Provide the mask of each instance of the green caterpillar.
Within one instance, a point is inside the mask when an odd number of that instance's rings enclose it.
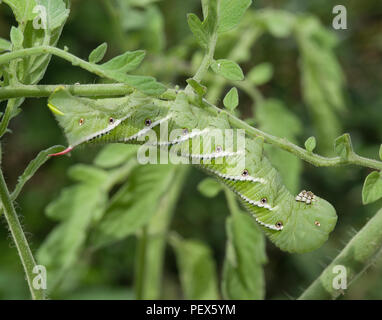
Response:
[[[263,142],[261,138],[256,139],[244,138],[245,149],[237,152],[241,143],[234,139],[230,142],[216,140],[211,133],[216,129],[222,132],[231,128],[224,114],[213,115],[203,109],[188,102],[185,93],[179,93],[175,101],[166,101],[145,96],[135,93],[121,98],[103,99],[90,99],[75,97],[63,89],[58,89],[50,96],[48,104],[66,135],[69,145],[67,149],[55,155],[65,154],[77,146],[92,143],[145,143],[144,137],[152,130],[159,136],[161,126],[166,125],[170,132],[177,129],[179,134],[173,139],[163,139],[147,145],[164,149],[175,148],[175,153],[182,159],[190,159],[201,168],[228,186],[238,197],[249,212],[276,246],[286,251],[301,253],[317,249],[326,241],[330,232],[334,229],[337,219],[336,211],[331,204],[308,191],[303,191],[295,197],[284,186],[278,173],[263,154]]]

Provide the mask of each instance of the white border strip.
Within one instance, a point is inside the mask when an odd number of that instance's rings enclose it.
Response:
[[[266,180],[262,178],[258,178],[251,176],[235,176],[231,175],[223,174],[216,170],[212,170],[207,168],[204,168],[208,171],[226,180],[235,181],[249,181],[264,184],[268,183],[267,182]]]
[[[115,120],[112,124],[109,125],[104,129],[85,138],[76,143],[76,144],[72,146],[70,146],[74,148],[76,146],[89,141],[93,139],[108,133],[114,129],[123,121],[130,117],[130,114],[124,117],[125,118]]]
[[[133,140],[134,140],[150,131],[150,130],[163,122],[167,121],[168,120],[173,116],[171,115],[167,115],[166,117],[161,119],[154,122],[149,126],[141,130],[135,134],[129,137],[123,139],[122,142],[127,142]]]

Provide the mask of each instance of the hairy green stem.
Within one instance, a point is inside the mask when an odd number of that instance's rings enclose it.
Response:
[[[232,114],[209,103],[205,100],[203,100],[204,106],[217,114],[225,114],[227,117],[231,125],[236,128],[245,130],[248,135],[254,137],[262,137],[265,142],[272,144],[295,155],[301,159],[312,164],[313,166],[322,167],[346,165],[357,165],[382,171],[382,162],[375,160],[362,157],[354,153],[352,154],[346,159],[338,157],[325,157],[306,150],[292,143],[285,138],[281,138],[271,135],[251,126],[244,121],[236,117]],[[193,97],[191,101],[197,102],[199,98]]]
[[[0,170],[0,196],[3,206],[4,211],[4,215],[7,221],[13,240],[14,241],[24,269],[29,288],[31,293],[32,299],[36,300],[40,300],[45,298],[45,293],[43,289],[38,289],[34,288],[33,283],[33,279],[38,275],[33,272],[33,270],[36,265],[34,258],[28,244],[27,240],[25,236],[18,218],[9,193],[8,189],[3,176],[2,170]]]
[[[217,41],[217,34],[214,34],[211,39],[208,51],[204,58],[203,58],[202,62],[193,79],[199,82],[203,79],[209,68],[213,60],[216,45]]]
[[[382,208],[352,239],[341,252],[322,273],[306,290],[298,299],[334,299],[344,293],[344,289],[337,289],[333,286],[333,282],[337,283],[335,277],[339,277],[339,271],[334,267],[341,266],[346,267],[346,273],[347,287],[357,279],[366,269],[372,265],[381,252],[382,246]]]
[[[31,98],[36,98],[49,97],[58,87],[62,87],[68,90],[72,94],[77,96],[92,97],[111,97],[122,96],[133,93],[134,89],[130,85],[119,83],[114,83],[110,84],[93,84],[55,85],[22,85],[22,84],[0,88],[0,100],[2,100],[20,97]],[[162,99],[175,100],[176,92],[174,89],[169,89],[159,97]]]
[[[197,71],[193,77],[194,81],[200,82],[204,78],[208,71],[213,61],[214,57],[215,50],[218,37],[217,32],[216,32],[211,35],[210,42],[208,48],[208,49]],[[190,93],[192,90],[191,85],[187,85],[186,90],[185,88],[186,93]]]
[[[26,85],[8,86],[0,89],[0,100],[13,98],[20,97],[32,97],[36,98],[43,97],[49,97],[54,91],[58,87],[63,87],[68,90],[72,94],[78,96],[90,96],[94,97],[101,96],[121,96],[129,94],[133,92],[133,89],[129,86],[125,84],[116,83],[118,84],[87,84],[81,85],[77,84],[71,85]]]
[[[0,138],[6,133],[8,126],[12,116],[12,114],[15,108],[16,104],[16,99],[9,99],[3,116],[0,123]]]
[[[19,58],[23,58],[27,56],[30,56],[44,54],[52,54],[70,62],[74,65],[79,66],[84,69],[97,74],[99,73],[95,65],[83,60],[72,54],[64,50],[55,47],[49,46],[37,46],[35,47],[17,50],[7,53],[0,55],[0,65],[5,64],[11,61]]]
[[[375,160],[362,157],[354,153],[346,159],[338,157],[327,158],[308,151],[294,144],[283,138],[273,136],[251,126],[244,122],[225,110],[220,109],[203,99],[203,105],[211,111],[217,114],[222,113],[226,114],[232,126],[239,128],[244,129],[248,135],[255,137],[263,137],[265,141],[291,153],[304,160],[316,166],[335,166],[352,164],[382,170],[382,162]],[[44,53],[48,53],[56,55],[95,74],[106,77],[97,66],[79,58],[63,50],[54,47],[46,46],[40,46],[27,49],[19,50],[4,54],[0,56],[0,65],[15,59],[24,57],[26,55],[34,55]],[[97,89],[103,89],[96,92],[96,96],[104,95],[108,96],[126,94],[126,92],[131,92],[128,85],[122,84],[114,84],[110,85],[75,85],[68,88],[80,95],[94,95]],[[13,96],[21,96],[28,91],[30,96],[48,96],[58,86],[29,86],[22,85],[5,88],[0,88],[0,99],[7,97],[10,93]],[[194,77],[195,80],[200,81],[207,72],[209,67],[212,62],[217,39],[217,34],[212,38],[208,52],[204,58],[202,63]],[[160,97],[164,99],[174,100],[177,93],[173,90],[169,90]],[[192,94],[190,87],[187,87],[185,91],[193,102],[198,103],[199,98]]]
[[[100,65],[94,64],[80,58],[64,50],[55,47],[49,46],[38,46],[30,48],[24,49],[14,51],[0,55],[0,65],[5,64],[11,61],[29,56],[44,54],[51,54],[59,57],[69,62],[74,66],[78,66],[85,70],[95,74],[101,77],[109,78]]]
[[[350,155],[348,159],[343,159],[339,157],[325,157],[308,151],[292,143],[285,138],[281,138],[271,135],[251,126],[244,121],[238,118],[232,114],[211,104],[205,98],[202,105],[213,113],[216,114],[224,113],[233,127],[245,130],[248,135],[254,137],[263,137],[265,141],[293,154],[305,161],[310,163],[315,166],[319,167],[323,167],[347,165],[356,165],[371,168],[382,171],[382,162],[375,160],[362,157],[354,153]],[[72,94],[80,96],[119,96],[131,93],[133,90],[130,86],[123,84],[116,83],[114,84],[97,84],[75,85],[64,85]],[[62,85],[17,85],[0,88],[0,99],[14,98],[19,97],[49,97],[57,87]],[[176,100],[176,90],[170,89],[161,95],[160,99],[172,100]],[[192,103],[200,104],[200,99],[192,93],[188,94]]]
[[[318,167],[324,167],[346,165],[356,165],[371,168],[382,171],[382,162],[375,160],[362,157],[354,153],[347,159],[343,159],[339,157],[325,157],[308,151],[292,143],[284,138],[280,138],[266,133],[258,129],[253,127],[236,117],[232,114],[211,104],[207,100],[203,100],[203,105],[215,114],[224,113],[228,118],[233,127],[245,130],[248,135],[254,137],[263,137],[266,142],[274,145],[295,155],[301,159]],[[75,85],[64,85],[72,94],[80,96],[119,96],[131,93],[133,89],[127,85],[115,83],[117,84],[97,84]],[[0,99],[20,97],[49,97],[59,85],[17,85],[0,88]],[[176,96],[176,91],[172,89],[169,89],[159,98],[169,100],[175,100]],[[189,94],[190,101],[200,105],[200,99],[193,94]]]

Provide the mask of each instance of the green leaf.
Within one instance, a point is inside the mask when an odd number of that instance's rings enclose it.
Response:
[[[247,75],[247,79],[253,84],[257,86],[262,85],[266,83],[272,78],[273,74],[273,68],[272,64],[268,63],[262,63],[253,68]]]
[[[95,64],[102,60],[106,52],[107,48],[107,44],[108,43],[104,42],[92,51],[89,56],[89,62]]]
[[[187,96],[184,92],[180,92],[177,96],[175,101],[172,107],[173,117],[174,122],[178,125],[183,126],[189,128],[194,128],[198,123],[201,119],[193,112],[190,106]]]
[[[362,198],[363,204],[368,204],[374,202],[379,199],[382,198],[382,176],[381,172],[380,172],[375,171],[370,174],[369,174],[365,180],[362,192]]]
[[[308,152],[313,152],[314,148],[315,150],[316,145],[316,141],[315,137],[311,136],[313,137],[309,137],[305,142],[305,147]]]
[[[223,100],[223,103],[226,108],[231,111],[233,111],[239,104],[239,100],[238,91],[236,87],[233,87],[227,94]]]
[[[239,65],[236,63],[230,60],[225,59],[221,59],[213,62],[211,66],[212,70],[216,73],[224,77],[229,80],[236,81],[240,81],[244,79],[244,75]]]
[[[163,93],[166,89],[164,85],[158,82],[152,77],[125,74],[128,72],[135,70],[140,64],[144,58],[145,52],[141,50],[138,51],[128,52],[116,57],[105,63],[100,65],[95,65],[94,63],[94,68],[100,72],[102,76],[115,80],[119,82],[125,83],[131,86],[148,95],[157,96]]]
[[[252,0],[220,0],[219,19],[219,23],[218,32],[221,33],[226,32],[236,27],[240,22],[244,14],[251,4]]]
[[[41,19],[37,17],[36,21],[31,21],[25,22],[19,27],[24,26],[24,48],[28,48],[45,45],[55,46],[60,36],[64,24],[69,14],[69,9],[67,9],[64,1],[60,0],[51,1],[49,0],[39,0],[37,4],[44,7],[46,10],[36,10],[35,16],[46,13],[46,26],[44,27]],[[24,84],[37,84],[42,78],[50,61],[51,54],[42,54],[40,55],[31,56],[23,58],[23,78],[19,77],[20,82]],[[19,1],[20,4],[24,2],[24,6],[26,1]],[[38,23],[38,28],[35,27],[35,23]],[[41,7],[36,7],[37,9]]]
[[[56,219],[64,220],[50,233],[38,251],[37,257],[40,264],[46,266],[50,279],[51,286],[54,286],[78,260],[87,236],[89,227],[104,211],[106,204],[107,196],[100,186],[80,184],[63,190],[60,196],[47,207],[47,215]]]
[[[203,7],[203,12],[205,19],[203,23],[203,27],[205,31],[210,37],[216,33],[217,32],[218,24],[218,1],[221,1],[219,0],[204,0],[202,1]]]
[[[379,157],[382,161],[382,143],[379,150]]]
[[[274,36],[283,38],[288,36],[292,33],[295,22],[295,18],[294,15],[286,11],[278,10],[265,10],[259,14],[257,19],[264,28]]]
[[[166,87],[161,83],[157,82],[155,78],[147,76],[126,75],[122,75],[120,76],[116,74],[114,74],[114,79],[118,81],[123,82],[135,88],[143,93],[147,95],[154,96],[158,96],[160,95],[166,91]]]
[[[64,2],[60,0],[38,0],[39,4],[45,7],[46,8],[47,16],[47,27],[49,30],[53,30],[58,28],[62,26],[65,22],[69,14],[69,10],[66,7]]]
[[[338,155],[344,160],[348,159],[351,154],[353,153],[353,149],[351,141],[350,135],[346,133],[336,139],[334,144],[334,148],[337,155]]]
[[[200,182],[197,187],[198,191],[206,197],[211,198],[215,197],[222,189],[222,185],[219,182],[212,178],[206,178]]]
[[[212,256],[211,250],[204,244],[200,242],[191,240],[184,240],[177,237],[173,236],[170,242],[175,251],[178,268],[183,292],[186,299],[205,300],[214,300],[218,299],[218,292],[216,266]]]
[[[226,227],[228,237],[226,249],[226,254],[223,269],[223,279],[222,286],[223,294],[225,299],[231,299],[244,300],[242,299],[254,300],[263,299],[265,294],[265,281],[264,277],[263,266],[267,261],[265,250],[265,240],[263,234],[255,224],[253,219],[240,211],[227,219]]]
[[[345,78],[334,49],[336,41],[332,33],[324,27],[316,17],[301,16],[297,19],[294,27],[301,57],[299,65],[301,70],[303,93],[303,97],[309,110],[312,114],[319,148],[322,153],[330,154],[333,150],[333,146],[332,141],[336,139],[342,132],[340,117],[338,113],[345,110],[345,105],[343,91]]]
[[[206,19],[208,13],[208,9],[209,3],[210,0],[201,0],[202,7],[202,11],[204,20]]]
[[[100,167],[105,168],[110,168],[118,166],[126,162],[126,161],[137,154],[137,149],[141,146],[135,145],[124,144],[120,143],[121,144],[109,144],[104,147],[94,160],[94,164]]]
[[[95,246],[102,246],[109,243],[120,240],[134,233],[149,222],[152,216],[158,211],[162,197],[167,191],[172,181],[175,172],[176,166],[166,165],[147,165],[137,167],[129,177],[128,181],[124,184],[112,198],[106,212],[98,225],[95,229],[92,236],[91,241]]]
[[[133,52],[128,51],[121,55],[117,56],[105,63],[99,66],[101,69],[108,72],[117,72],[126,73],[134,70],[140,65],[143,60],[145,56],[145,51],[142,50],[132,51]]]
[[[125,83],[143,93],[147,95],[154,96],[158,96],[166,91],[166,87],[161,83],[157,82],[155,78],[149,76],[129,75],[123,73],[118,71],[114,71],[102,70],[105,77],[115,80],[122,83]]]
[[[1,38],[0,39],[0,51],[6,51],[4,50],[10,51],[11,49],[12,43],[9,41],[5,39]]]
[[[33,10],[37,4],[35,0],[4,0],[3,2],[9,5],[11,8],[16,19],[19,24],[24,24],[28,21],[33,19],[37,14],[32,12],[34,11]]]
[[[282,101],[274,99],[269,99],[264,101],[261,105],[256,107],[254,111],[255,117],[259,124],[259,128],[264,131],[276,136],[283,137],[294,143],[297,143],[297,137],[302,133],[303,127],[299,118],[292,112],[288,108]],[[300,187],[300,177],[302,169],[302,164],[300,159],[293,155],[283,150],[281,150],[270,145],[265,145],[264,148],[272,164],[277,168],[281,175],[283,180],[289,191],[296,193]]]
[[[198,96],[203,97],[207,92],[207,88],[195,80],[191,78],[189,79],[186,80],[186,81],[194,90]]]
[[[22,48],[22,46],[24,38],[22,31],[20,29],[13,26],[12,27],[10,33],[10,38],[13,45],[14,50],[17,50]]]
[[[161,205],[144,230],[138,234],[139,242],[137,246],[140,248],[136,251],[135,276],[135,287],[136,297],[143,300],[152,299],[159,299],[161,294],[163,267],[168,239],[169,232],[169,228],[171,224],[172,217],[176,208],[176,204],[181,193],[183,185],[186,181],[189,170],[189,166],[176,166],[176,173],[166,193],[162,198]]]
[[[156,6],[150,6],[146,7],[144,20],[143,27],[139,34],[143,34],[140,36],[142,43],[141,47],[145,48],[151,52],[156,53],[161,53],[165,47],[166,42],[165,31],[165,19],[161,10]]]
[[[94,167],[90,165],[81,164],[77,164],[69,168],[68,173],[69,177],[70,177],[75,181],[82,182],[85,184],[102,185],[106,183],[108,179],[108,173],[104,170],[97,168]]]
[[[24,186],[34,175],[41,166],[49,159],[49,155],[55,153],[59,152],[65,149],[65,147],[61,146],[54,146],[40,152],[35,159],[32,160],[28,165],[21,176],[18,178],[18,182],[11,196],[13,201],[16,199]]]
[[[191,13],[187,15],[187,19],[189,27],[198,43],[202,48],[206,49],[208,45],[209,38],[204,29],[202,23],[198,17],[195,14]]]

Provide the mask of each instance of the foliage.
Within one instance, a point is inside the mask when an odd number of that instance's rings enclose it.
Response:
[[[378,54],[380,40],[374,30],[372,19],[365,25],[365,34],[357,35],[354,30],[347,30],[348,39],[329,30],[331,2],[325,1],[318,6],[289,0],[280,11],[248,0],[217,0],[185,1],[85,0],[69,2],[62,0],[4,0],[0,7],[0,98],[4,107],[0,125],[3,150],[2,165],[8,184],[0,183],[2,209],[30,283],[35,251],[38,263],[47,266],[49,277],[48,296],[55,298],[75,298],[75,292],[85,291],[81,298],[135,298],[246,299],[285,298],[285,292],[295,297],[300,295],[299,289],[313,282],[304,295],[310,298],[334,298],[340,294],[329,289],[314,289],[321,280],[328,281],[329,267],[317,278],[322,270],[318,263],[342,248],[351,228],[360,228],[380,208],[382,193],[381,163],[373,158],[382,158],[380,95],[381,67],[362,60],[367,66],[359,65],[351,53],[363,37],[372,44],[361,52],[366,58]],[[204,97],[208,103],[224,106],[231,122],[246,129],[248,134],[259,135],[266,141],[265,151],[290,191],[297,194],[303,184],[331,199],[340,215],[340,224],[327,244],[315,252],[298,256],[284,254],[270,246],[265,251],[265,238],[255,223],[238,208],[234,197],[218,183],[191,169],[173,165],[138,166],[135,159],[136,148],[120,144],[76,152],[71,158],[47,161],[49,154],[63,151],[61,146],[45,148],[63,140],[46,108],[37,108],[47,102],[26,97],[46,97],[55,90],[38,83],[87,83],[75,85],[88,97],[123,95],[138,91],[142,94],[169,99],[186,84],[185,95]],[[380,210],[333,261],[349,266],[352,278],[377,260],[380,245]],[[14,292],[8,292],[9,282],[21,278],[21,270],[8,245],[4,230],[0,244],[5,262],[0,268],[0,295],[5,298],[25,298],[24,286],[20,282]],[[367,298],[372,277],[378,274],[380,266],[365,275],[347,291],[344,298]],[[353,164],[377,170],[369,173],[356,168],[320,169],[304,166],[302,160],[321,166]],[[33,8],[39,4],[47,8],[47,28],[34,29],[37,13]],[[15,211],[26,216],[22,226],[37,235],[31,252]],[[99,83],[115,88],[116,83],[124,84],[122,91],[105,90],[101,95],[94,83],[95,75],[100,77]],[[372,18],[375,0],[369,7],[358,5],[357,10]],[[301,8],[304,13],[294,15],[292,8]],[[165,253],[168,243],[173,250],[170,256]],[[31,289],[32,298],[44,298]],[[128,286],[132,294],[119,294]],[[328,159],[313,152],[321,153],[334,156]],[[375,289],[375,297],[380,298],[382,291]],[[39,154],[23,169],[33,154]],[[355,147],[348,133],[338,137],[343,132],[351,132]],[[360,157],[355,149],[369,158]],[[356,252],[352,258],[346,252]],[[14,184],[13,192],[7,191]]]

